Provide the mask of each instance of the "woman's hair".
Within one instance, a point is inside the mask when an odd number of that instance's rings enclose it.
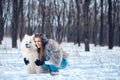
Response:
[[[38,48],[39,58],[41,60],[43,60],[45,56],[44,55],[44,48],[43,43],[41,47],[42,48]],[[35,34],[34,39],[37,38],[43,39],[41,38],[43,38],[43,34]],[[41,41],[41,43],[42,43],[42,42]]]

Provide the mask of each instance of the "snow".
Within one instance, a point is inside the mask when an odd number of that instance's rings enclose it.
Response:
[[[23,61],[22,55],[23,53],[20,48],[20,44],[21,44],[19,40],[18,41],[18,49],[14,48],[11,48],[11,39],[7,38],[4,38],[4,39],[1,46],[0,44],[0,80],[120,80],[120,47],[116,47],[116,46],[111,50],[109,50],[107,46],[102,47],[100,46],[95,47],[93,44],[90,44],[90,52],[85,52],[84,49],[84,44],[81,44],[81,46],[74,45],[74,43],[69,43],[63,42],[61,45],[62,48],[69,54],[68,61],[68,65],[65,69],[61,70],[60,71],[59,75],[57,75],[53,76],[48,73],[34,74],[27,74],[25,70],[25,65]]]

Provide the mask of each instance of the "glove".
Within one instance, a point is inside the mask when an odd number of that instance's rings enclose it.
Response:
[[[44,64],[44,61],[42,60],[38,60],[38,58],[35,62],[36,65],[39,66]]]
[[[27,66],[29,63],[29,59],[28,61],[25,57],[24,60],[24,62]]]

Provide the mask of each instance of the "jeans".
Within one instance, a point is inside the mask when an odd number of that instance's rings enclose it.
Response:
[[[45,65],[47,64],[42,65],[43,68],[51,72],[58,72],[60,68],[61,69],[64,69],[67,65],[68,61],[67,63],[67,60],[63,58],[62,63],[61,61],[61,66],[59,67],[54,66],[56,65]]]

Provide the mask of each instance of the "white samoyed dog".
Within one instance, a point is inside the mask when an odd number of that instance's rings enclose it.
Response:
[[[23,51],[23,55],[24,61],[26,65],[27,72],[30,74],[36,74],[44,72],[44,70],[41,66],[37,66],[35,63],[35,61],[39,59],[38,57],[39,55],[37,51],[37,46],[36,48],[33,38],[34,40],[34,35],[30,36],[26,34],[23,39],[22,42],[21,47]]]

